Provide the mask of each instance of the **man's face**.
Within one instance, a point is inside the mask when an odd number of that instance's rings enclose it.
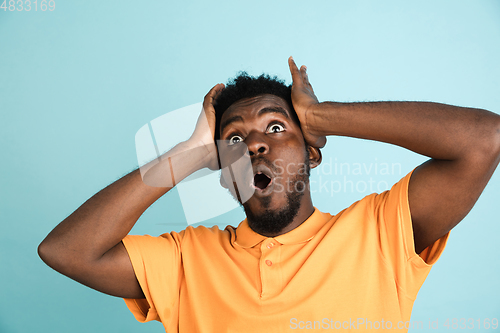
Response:
[[[251,162],[253,179],[244,179],[248,178],[243,171],[233,170],[235,179],[243,179],[239,184],[247,184],[254,192],[250,199],[243,203],[251,228],[262,234],[272,234],[280,231],[294,218],[300,207],[301,199],[305,194],[309,195],[308,180],[309,157],[300,127],[292,118],[290,109],[285,100],[274,95],[266,94],[238,101],[230,106],[222,116],[220,138],[225,141],[221,145],[227,145],[227,151],[238,150],[238,146],[243,148],[247,147]],[[221,152],[221,159],[222,165],[228,164],[225,155]],[[240,193],[246,189],[238,188]],[[260,225],[256,225],[257,221],[262,221]],[[236,182],[232,182],[236,188]],[[254,225],[250,224],[254,220]]]

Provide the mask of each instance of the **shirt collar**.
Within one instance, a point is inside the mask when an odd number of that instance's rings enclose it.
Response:
[[[275,240],[282,244],[299,244],[311,240],[316,234],[322,226],[326,223],[327,219],[326,215],[330,215],[321,212],[315,207],[313,214],[300,225],[287,233],[274,237]],[[248,248],[253,247],[261,242],[268,237],[259,234],[250,229],[246,218],[239,225],[236,229],[236,238],[235,243],[244,248]]]

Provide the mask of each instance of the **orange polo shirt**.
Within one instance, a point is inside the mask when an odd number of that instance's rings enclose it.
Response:
[[[229,226],[222,230],[217,227],[189,227],[180,233],[172,232],[157,237],[145,236],[127,236],[123,241],[146,299],[124,299],[137,321],[161,320],[167,332],[295,332],[302,329],[323,330],[333,329],[358,332],[390,329],[406,332],[408,327],[413,303],[423,282],[444,248],[448,234],[423,251],[420,256],[415,253],[411,220],[408,202],[408,184],[411,172],[388,191],[378,194],[371,194],[334,216],[317,210],[301,225],[288,233],[272,238],[262,236],[252,231],[245,220],[236,228]]]

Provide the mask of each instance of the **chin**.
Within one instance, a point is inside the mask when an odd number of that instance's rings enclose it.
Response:
[[[301,208],[301,200],[305,192],[292,192],[287,194],[283,203],[284,204],[274,205],[278,200],[272,200],[272,196],[267,196],[259,199],[261,208],[255,209],[252,201],[258,198],[251,198],[248,203],[243,204],[249,226],[253,231],[265,236],[281,234],[282,231],[291,224]],[[271,206],[279,206],[275,208]]]

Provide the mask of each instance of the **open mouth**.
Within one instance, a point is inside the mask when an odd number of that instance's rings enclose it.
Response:
[[[270,177],[261,172],[258,173],[254,175],[254,184],[255,188],[257,188],[263,190],[268,187],[271,182],[272,181]]]

